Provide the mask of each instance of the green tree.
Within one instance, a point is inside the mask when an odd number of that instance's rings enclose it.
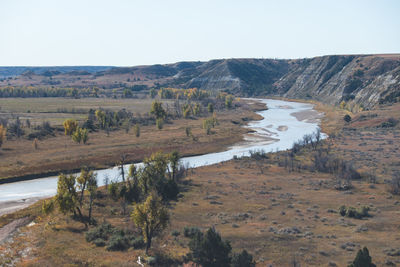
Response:
[[[132,91],[126,88],[123,90],[123,97],[126,98],[131,98],[133,96]]]
[[[352,264],[349,265],[349,267],[376,267],[376,265],[372,263],[372,258],[370,257],[368,249],[365,247],[361,250],[359,250]]]
[[[166,112],[162,106],[162,103],[157,101],[153,101],[152,104],[150,112],[152,114],[158,119],[164,119],[166,116],[167,115]]]
[[[158,130],[161,130],[162,129],[164,124],[164,120],[162,118],[158,118],[157,120],[156,118],[156,125]]]
[[[159,196],[153,193],[147,197],[144,203],[135,205],[134,210],[131,215],[131,217],[136,226],[142,229],[144,239],[146,243],[146,253],[147,255],[150,248],[153,237],[160,233],[167,227],[169,220],[169,216],[168,212],[166,208],[163,204]]]
[[[151,88],[150,91],[150,97],[153,98],[157,95],[157,91],[153,88]]]
[[[97,194],[97,187],[98,189],[96,175],[92,174],[87,182],[87,190],[89,194],[89,206],[88,217],[89,223],[92,223],[92,210],[94,199],[96,198]]]
[[[55,200],[58,205],[60,211],[65,214],[72,212],[76,217],[76,212],[78,212],[79,217],[82,222],[84,221],[82,213],[79,204],[78,195],[75,184],[76,183],[76,179],[74,175],[68,175],[60,174],[58,179],[57,188],[57,193],[55,197]]]
[[[196,233],[192,239],[189,243],[189,247],[192,252],[188,255],[194,262],[203,266],[212,267],[226,267],[230,266],[231,260],[230,256],[231,248],[229,241],[223,241],[221,237],[214,228],[209,228],[205,235],[200,232]]]
[[[64,121],[63,124],[65,132],[65,135],[71,136],[76,130],[78,126],[78,124],[76,120],[70,119],[68,119]]]
[[[229,109],[233,108],[232,107],[233,97],[232,95],[227,95],[225,98],[225,107]]]
[[[83,144],[86,144],[89,138],[89,136],[88,129],[84,128],[81,128],[81,139]]]
[[[250,254],[245,250],[242,251],[242,252],[238,254],[234,254],[232,258],[232,267],[255,267],[256,265],[252,255]]]
[[[209,103],[207,107],[207,109],[209,113],[213,113],[214,111],[214,107],[212,103]]]
[[[173,151],[168,155],[168,159],[171,171],[171,177],[174,181],[175,180],[177,171],[178,169],[180,158],[179,152],[177,151]]]

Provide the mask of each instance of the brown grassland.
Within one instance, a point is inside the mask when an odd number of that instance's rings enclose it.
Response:
[[[214,225],[224,239],[230,240],[234,251],[246,249],[253,254],[258,266],[266,266],[268,262],[276,266],[288,266],[294,258],[304,266],[347,266],[354,258],[359,248],[368,247],[374,263],[378,266],[392,263],[399,264],[400,242],[400,197],[390,194],[385,180],[389,179],[392,171],[399,170],[399,157],[400,131],[398,126],[388,129],[377,127],[390,117],[400,118],[400,105],[385,106],[376,110],[350,114],[354,119],[348,124],[343,122],[344,111],[317,103],[316,109],[325,113],[325,117],[322,121],[322,129],[335,137],[327,141],[332,144],[333,153],[352,161],[360,171],[376,174],[376,182],[364,179],[353,181],[354,188],[350,191],[339,191],[334,189],[334,175],[307,171],[289,172],[273,163],[282,153],[270,154],[268,159],[262,162],[264,170],[262,174],[259,165],[254,159],[244,158],[192,170],[184,180],[182,196],[178,201],[170,203],[171,222],[167,230],[153,242],[152,254],[160,252],[179,260],[188,252],[188,239],[183,236],[183,227],[194,226],[204,229]],[[20,228],[14,235],[13,241],[0,245],[0,263],[12,263],[15,258],[20,266],[136,266],[137,256],[144,255],[144,251],[131,249],[121,252],[110,252],[85,241],[84,225],[56,212],[46,217],[40,213],[41,202],[30,207],[0,218],[0,227],[18,218],[29,216],[37,224]],[[128,215],[121,215],[121,204],[104,197],[98,200],[94,210],[94,216],[98,222],[109,221],[112,225],[136,231]],[[338,209],[343,205],[356,207],[369,206],[371,217],[357,219],[339,216]],[[154,126],[148,130],[161,138],[170,131],[184,134],[184,124],[175,123],[166,127],[161,133],[154,130]],[[221,124],[220,134],[232,118],[228,117],[227,122]],[[175,230],[181,234],[175,237],[170,234]],[[103,187],[102,196],[107,195]]]
[[[234,110],[217,111],[218,126],[213,129],[213,134],[207,135],[202,127],[202,118],[173,120],[165,124],[163,130],[157,130],[156,125],[141,126],[140,137],[136,137],[132,129],[127,133],[123,130],[110,131],[109,135],[104,131],[99,130],[90,134],[88,144],[84,145],[75,143],[61,131],[57,132],[55,137],[50,137],[38,141],[38,149],[34,148],[33,141],[25,138],[7,140],[0,151],[0,175],[2,179],[17,177],[42,176],[47,173],[53,174],[63,171],[77,170],[84,166],[89,166],[97,169],[113,166],[121,160],[121,155],[126,154],[126,162],[137,162],[154,152],[160,150],[166,152],[174,150],[180,151],[184,156],[201,154],[220,151],[242,139],[242,135],[248,131],[241,126],[251,120],[257,119],[258,115],[253,111],[265,108],[262,104],[245,104],[242,100],[243,106]],[[64,99],[60,98],[46,99],[9,99],[0,101],[3,111],[14,112],[15,116],[19,115],[22,121],[26,118],[38,117],[37,121],[49,120],[60,127],[63,121],[68,118],[82,119],[80,114],[60,113],[52,113],[61,108],[69,111],[73,108],[87,110],[91,108],[95,109],[100,106],[107,109],[118,110],[125,108],[135,114],[139,112],[143,114],[150,110],[152,99],[110,99],[106,101],[101,99]],[[195,140],[191,137],[186,137],[185,127],[190,127]],[[171,105],[171,101],[162,101]],[[31,110],[31,113],[26,113],[26,110]]]

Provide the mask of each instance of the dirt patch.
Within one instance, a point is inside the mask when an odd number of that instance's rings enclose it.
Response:
[[[18,219],[0,228],[0,244],[1,244],[5,241],[20,227],[27,225],[30,221],[31,220],[29,217],[25,217],[25,218]]]

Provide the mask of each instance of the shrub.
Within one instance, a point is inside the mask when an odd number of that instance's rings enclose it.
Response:
[[[232,267],[255,267],[255,261],[253,260],[253,256],[250,254],[245,250],[238,254],[235,253],[233,257],[232,258]]]
[[[119,232],[111,236],[106,249],[110,251],[121,251],[127,249],[129,246],[129,240],[125,237],[123,232]]]
[[[180,231],[176,230],[175,230],[171,232],[171,235],[175,237],[178,237],[180,235]]]
[[[351,116],[347,114],[343,117],[343,120],[348,123],[352,120]]]
[[[379,127],[384,128],[391,128],[396,126],[398,122],[397,120],[393,118],[389,118],[388,120],[380,124]]]
[[[87,232],[86,231],[85,237],[87,242],[91,242],[95,240],[100,239],[107,240],[110,233],[112,233],[113,229],[113,227],[108,223],[103,223],[101,225],[91,229]]]
[[[191,131],[191,127],[187,127],[186,126],[185,131],[187,137],[191,136],[192,132]]]
[[[184,230],[184,236],[188,238],[193,238],[197,233],[201,233],[200,229],[196,227],[185,227]]]
[[[100,247],[104,247],[106,245],[106,241],[104,239],[98,238],[93,241],[93,242],[96,246]]]
[[[139,238],[131,239],[130,244],[134,249],[138,249],[143,248],[145,247],[145,243],[143,239],[143,237],[137,237]]]
[[[345,216],[346,214],[346,206],[342,205],[344,206],[342,206],[339,208],[339,212],[341,216]]]
[[[365,217],[370,217],[370,214],[368,213],[370,209],[369,207],[365,206],[363,206],[358,209],[357,209],[353,207],[347,207],[347,209],[344,205],[339,208],[339,212],[341,216],[345,216],[350,218],[361,219]]]
[[[376,265],[372,263],[372,258],[370,257],[368,249],[365,247],[361,250],[359,250],[352,264],[351,264],[347,267],[376,267]]]

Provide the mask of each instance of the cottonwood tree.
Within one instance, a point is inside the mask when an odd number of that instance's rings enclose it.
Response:
[[[134,210],[132,213],[131,217],[136,226],[142,229],[144,239],[146,243],[146,254],[148,254],[148,250],[150,249],[152,240],[155,236],[163,231],[167,227],[169,220],[169,216],[168,212],[166,208],[163,204],[161,198],[157,194],[153,193],[154,194],[149,195],[144,203],[135,205]]]
[[[65,132],[65,135],[71,136],[76,130],[78,126],[78,124],[76,120],[70,119],[68,119],[64,121],[63,124]]]
[[[76,177],[73,175],[68,175],[60,174],[58,179],[57,188],[57,193],[55,197],[55,200],[58,205],[60,211],[64,214],[70,213],[70,212],[74,214],[75,218],[77,213],[78,213],[80,221],[84,222],[86,226],[79,204],[78,194],[76,186]]]
[[[1,147],[5,141],[6,140],[6,136],[7,128],[0,124],[0,149]]]
[[[150,112],[152,114],[157,118],[155,119],[164,119],[166,116],[167,115],[166,112],[162,106],[162,103],[157,101],[153,101],[152,104]]]
[[[88,217],[89,223],[92,223],[92,210],[94,199],[96,198],[97,194],[97,187],[98,189],[96,175],[92,174],[89,178],[87,182],[87,190],[89,194],[89,206]]]
[[[177,171],[178,169],[180,158],[179,152],[177,151],[173,151],[168,155],[168,159],[171,171],[171,179],[175,180]]]

